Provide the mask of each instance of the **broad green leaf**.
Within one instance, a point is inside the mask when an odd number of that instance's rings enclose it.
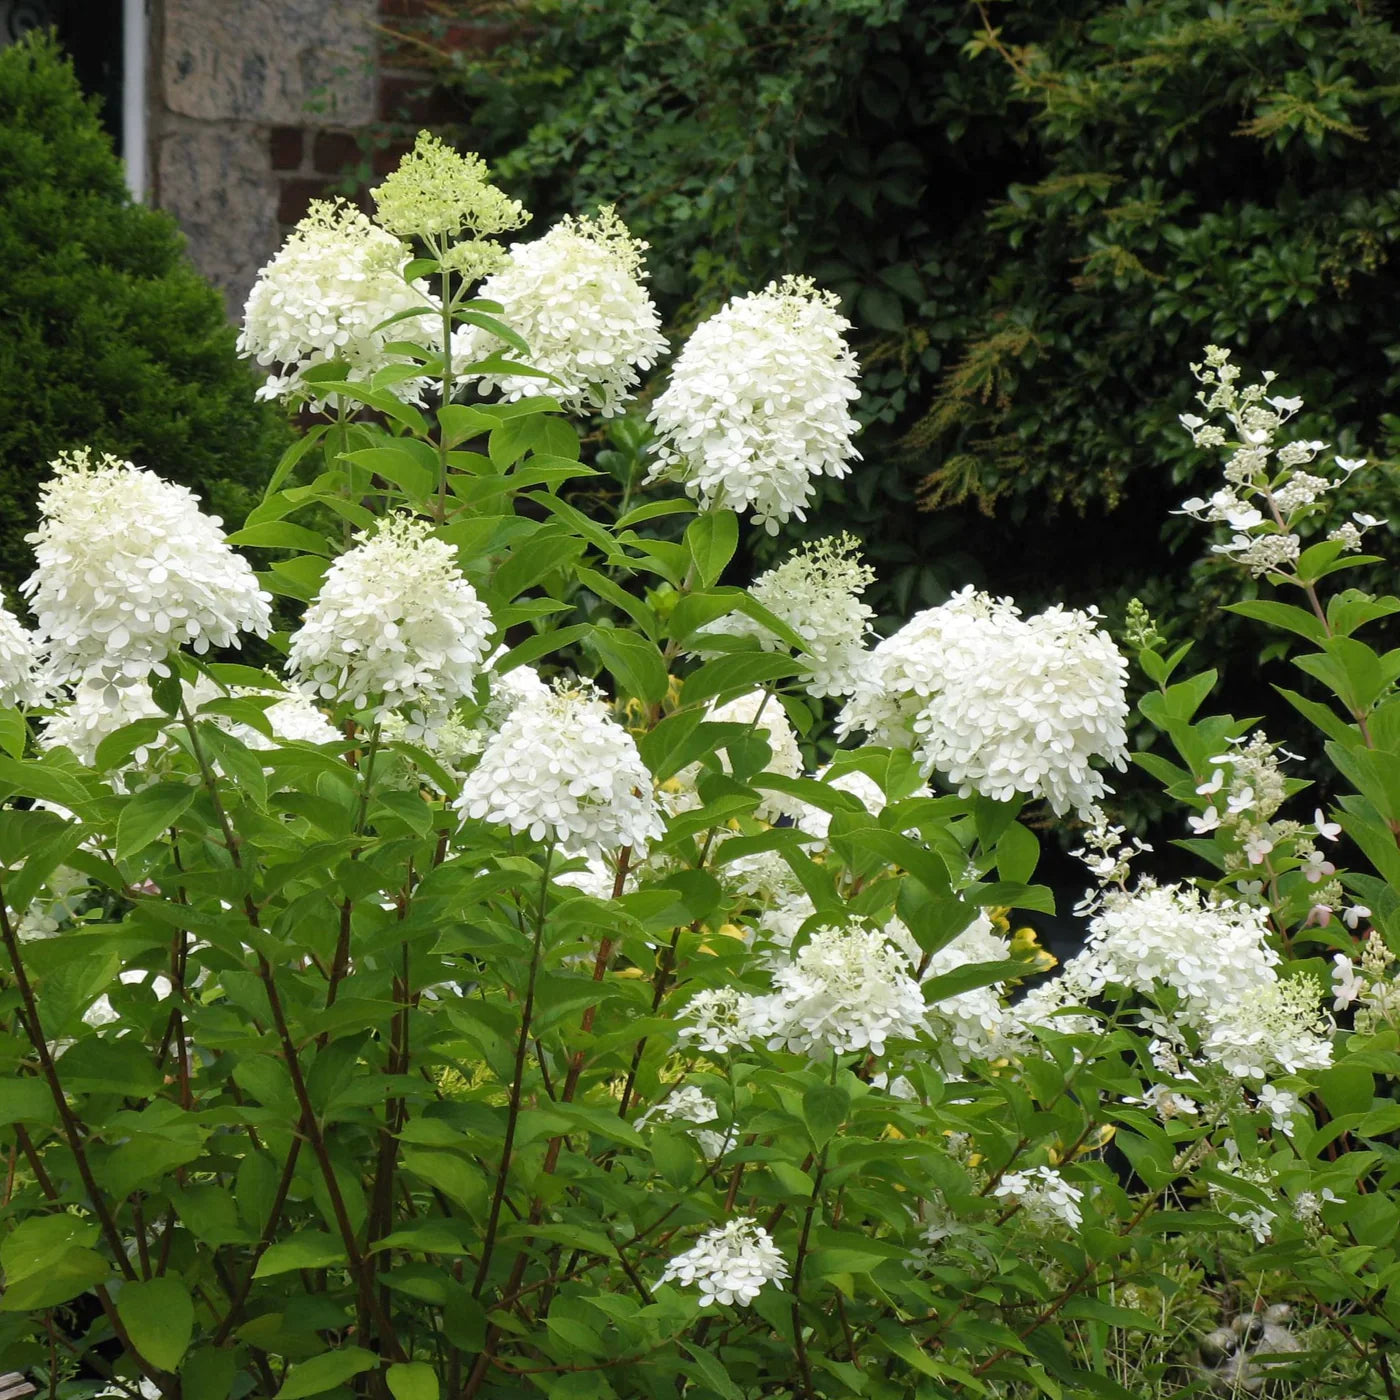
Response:
[[[198,789],[187,783],[159,783],[143,789],[127,800],[118,819],[116,850],[118,859],[127,859],[173,827],[198,794]]]
[[[321,1268],[344,1263],[346,1258],[343,1241],[323,1231],[302,1231],[269,1246],[259,1261],[254,1274],[254,1278],[264,1278],[296,1270]]]
[[[177,1276],[169,1274],[144,1282],[129,1282],[123,1285],[116,1299],[117,1310],[138,1352],[158,1368],[169,1371],[175,1370],[189,1346],[194,1327],[194,1307],[188,1291]]]
[[[385,1380],[395,1400],[439,1400],[439,1384],[435,1369],[426,1363],[420,1362],[391,1364],[386,1373]]]
[[[837,1133],[846,1120],[850,1107],[850,1092],[839,1084],[820,1084],[808,1089],[802,1096],[802,1116],[813,1146],[819,1150]]]
[[[654,643],[636,633],[613,628],[597,627],[588,642],[598,653],[618,683],[619,695],[628,694],[650,705],[659,705],[667,693],[669,682],[666,664]]]
[[[299,1363],[292,1367],[277,1394],[276,1400],[300,1400],[338,1387],[357,1375],[377,1368],[381,1359],[373,1353],[358,1347],[343,1347]]]
[[[7,707],[0,707],[0,748],[17,759],[22,757],[26,744],[28,732],[24,717],[18,710]]]
[[[723,509],[711,509],[702,512],[686,529],[685,542],[701,584],[708,587],[716,583],[735,552],[738,542],[738,517],[734,512]]]

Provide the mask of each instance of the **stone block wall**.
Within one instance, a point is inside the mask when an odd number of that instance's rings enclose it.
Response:
[[[367,187],[396,163],[418,129],[462,116],[430,95],[418,49],[392,37],[441,12],[441,0],[154,0],[151,33],[151,202],[171,212],[186,232],[194,264],[224,292],[231,316],[237,319],[256,274],[314,199],[342,193],[363,203]],[[446,36],[449,44],[489,43],[492,35],[457,25]]]

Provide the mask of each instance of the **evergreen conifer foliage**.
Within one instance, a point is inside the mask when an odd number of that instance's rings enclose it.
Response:
[[[212,510],[230,517],[244,513],[253,472],[282,446],[286,431],[274,407],[253,403],[251,371],[238,360],[219,294],[187,262],[178,230],[169,215],[132,203],[95,102],[82,94],[70,64],[52,37],[35,33],[0,52],[0,370],[0,584],[14,586],[24,572],[23,534],[34,526],[36,491],[51,458],[81,443],[138,460],[197,491]]]

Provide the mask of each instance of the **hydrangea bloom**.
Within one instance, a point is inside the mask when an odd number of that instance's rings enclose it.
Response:
[[[607,417],[620,412],[638,382],[638,370],[649,370],[666,347],[658,312],[644,286],[643,251],[648,245],[632,238],[611,207],[603,205],[595,219],[566,217],[541,239],[512,246],[507,264],[483,282],[478,294],[503,306],[502,319],[529,344],[528,364],[555,377],[553,382],[529,375],[490,374],[480,377],[481,388],[497,388],[509,401],[534,394],[550,394],[572,412],[592,408]],[[473,360],[505,347],[500,340],[484,329],[474,328],[463,342],[463,353]]]
[[[38,678],[39,655],[36,640],[4,606],[0,603],[0,705],[18,706],[39,704],[43,701],[44,689]]]
[[[360,534],[354,547],[334,561],[290,646],[288,667],[308,692],[363,708],[373,700],[377,717],[404,706],[416,707],[418,727],[430,731],[449,707],[471,692],[484,657],[492,624],[489,612],[458,569],[453,548],[432,536],[428,522],[400,515],[383,521],[373,535]]]
[[[734,299],[696,329],[677,359],[668,388],[658,397],[650,415],[661,444],[649,479],[675,475],[703,506],[749,510],[771,535],[793,515],[803,520],[818,476],[845,476],[857,454],[851,441],[858,427],[848,408],[857,395],[857,364],[842,335],[851,325],[838,312],[835,294],[818,290],[809,278],[787,277],[757,293]]]
[[[861,729],[874,744],[910,747],[914,741],[913,722],[943,685],[947,670],[975,665],[987,638],[996,630],[1017,625],[1018,611],[1009,599],[994,599],[967,586],[940,606],[921,611],[895,633],[879,642],[857,667],[852,695],[837,720],[837,734],[842,740]]]
[[[860,561],[858,542],[848,534],[804,543],[781,564],[760,575],[749,590],[752,597],[800,635],[806,645],[810,671],[805,688],[814,697],[851,695],[865,659],[864,640],[875,612],[859,596],[874,580],[874,570]],[[784,643],[761,623],[737,612],[701,630],[701,639],[707,634],[756,637],[766,650],[780,650]]]
[[[690,999],[683,1013],[687,1023],[680,1028],[679,1037],[682,1042],[694,1042],[694,1049],[713,1054],[723,1054],[747,1043],[752,1037],[745,1020],[752,998],[732,987],[703,990]]]
[[[924,999],[908,956],[887,933],[857,923],[847,928],[827,927],[816,930],[794,956],[785,960],[773,973],[774,992],[751,999],[744,1018],[751,1037],[764,1039],[770,1048],[821,1055],[866,1049],[881,1056],[889,1038],[916,1038],[927,1031]]]
[[[600,855],[628,845],[639,860],[645,856],[648,843],[663,834],[651,779],[631,735],[613,719],[596,688],[584,683],[570,690],[562,688],[518,705],[484,749],[480,762],[465,782],[456,807],[464,818],[504,824],[517,833],[528,832],[532,840],[555,840],[567,854]]]
[[[490,183],[490,168],[477,154],[456,152],[437,137],[421,130],[412,150],[372,193],[380,226],[403,238],[421,237],[435,244],[469,234],[474,240],[498,235],[522,226],[530,217],[521,204]]]
[[[1082,1223],[1081,1203],[1084,1192],[1066,1181],[1055,1169],[1047,1166],[1035,1166],[1024,1171],[1004,1173],[993,1192],[997,1198],[1015,1200],[1025,1215],[1034,1223],[1042,1225],[1062,1224],[1077,1230]]]
[[[1323,1069],[1332,1063],[1331,1023],[1321,1010],[1322,988],[1320,981],[1306,975],[1256,984],[1230,1003],[1219,1007],[1202,1045],[1202,1054],[1239,1079],[1261,1081],[1273,1074]]]
[[[87,449],[65,454],[54,462],[54,476],[40,489],[40,526],[25,538],[33,545],[37,568],[21,587],[35,615],[53,679],[60,682],[96,675],[142,681],[153,671],[163,675],[169,654],[186,643],[197,652],[239,645],[240,630],[266,635],[270,626],[270,595],[260,589],[249,563],[228,547],[219,518],[203,514],[192,492],[105,453],[95,464]]]
[[[1108,634],[1098,629],[1096,612],[1067,611],[1057,606],[1020,624],[988,629],[985,645],[975,660],[964,656],[912,725],[919,738],[918,753],[928,769],[944,772],[964,796],[973,791],[1003,801],[1021,793],[1045,799],[1058,816],[1072,809],[1086,817],[1107,788],[1090,761],[1099,757],[1121,770],[1126,767],[1126,661]]]
[[[973,791],[1004,801],[1018,793],[1046,799],[1058,815],[1072,808],[1086,816],[1106,788],[1090,761],[1098,757],[1121,769],[1126,766],[1126,663],[1109,636],[1097,628],[1097,613],[1052,609],[1026,620],[1011,603],[965,589],[940,607],[925,611],[873,650],[837,725],[841,737],[861,728],[880,744],[914,743],[926,771],[941,770],[966,795]]]
[[[1086,997],[1099,994],[1108,983],[1150,993],[1159,983],[1174,988],[1182,1000],[1181,1014],[1197,1025],[1234,1004],[1250,989],[1275,980],[1278,955],[1269,944],[1268,910],[1227,900],[1207,901],[1192,886],[1159,886],[1145,879],[1134,891],[1109,890],[1102,897],[1102,906],[1091,922],[1085,947],[1064,970]]]
[[[430,346],[441,343],[441,307],[423,279],[406,282],[402,273],[412,255],[402,243],[352,206],[339,202],[315,201],[276,256],[260,272],[246,304],[238,351],[261,365],[281,367],[258,389],[259,398],[291,398],[305,393],[317,408],[325,403],[303,379],[307,369],[338,359],[347,363],[346,379],[363,382],[388,365],[411,363],[405,357],[388,353],[384,347],[394,340],[409,340]],[[419,375],[388,386],[390,392],[408,401],[419,401],[429,381]],[[424,313],[378,329],[388,319],[413,310]]]
[[[765,1285],[788,1277],[787,1265],[768,1233],[750,1217],[739,1217],[707,1232],[696,1245],[668,1262],[659,1282],[674,1281],[686,1286],[693,1285],[699,1287],[701,1307],[715,1303],[748,1305]]]
[[[320,744],[344,741],[344,736],[331,725],[325,714],[300,692],[290,692],[267,707],[263,713],[274,734],[271,739],[250,725],[239,723],[228,725],[227,720],[221,717],[218,722],[227,727],[249,748],[262,751],[275,749],[280,741]],[[264,696],[268,692],[240,689],[235,691],[235,695]]]

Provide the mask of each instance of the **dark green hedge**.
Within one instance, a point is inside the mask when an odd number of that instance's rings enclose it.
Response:
[[[36,493],[50,459],[63,449],[88,444],[130,459],[193,488],[215,512],[237,520],[288,440],[289,431],[278,409],[253,402],[256,376],[237,356],[221,297],[188,263],[180,234],[169,215],[131,203],[109,139],[52,37],[33,35],[0,51],[0,585],[12,587],[32,567],[23,536],[32,526]]]

